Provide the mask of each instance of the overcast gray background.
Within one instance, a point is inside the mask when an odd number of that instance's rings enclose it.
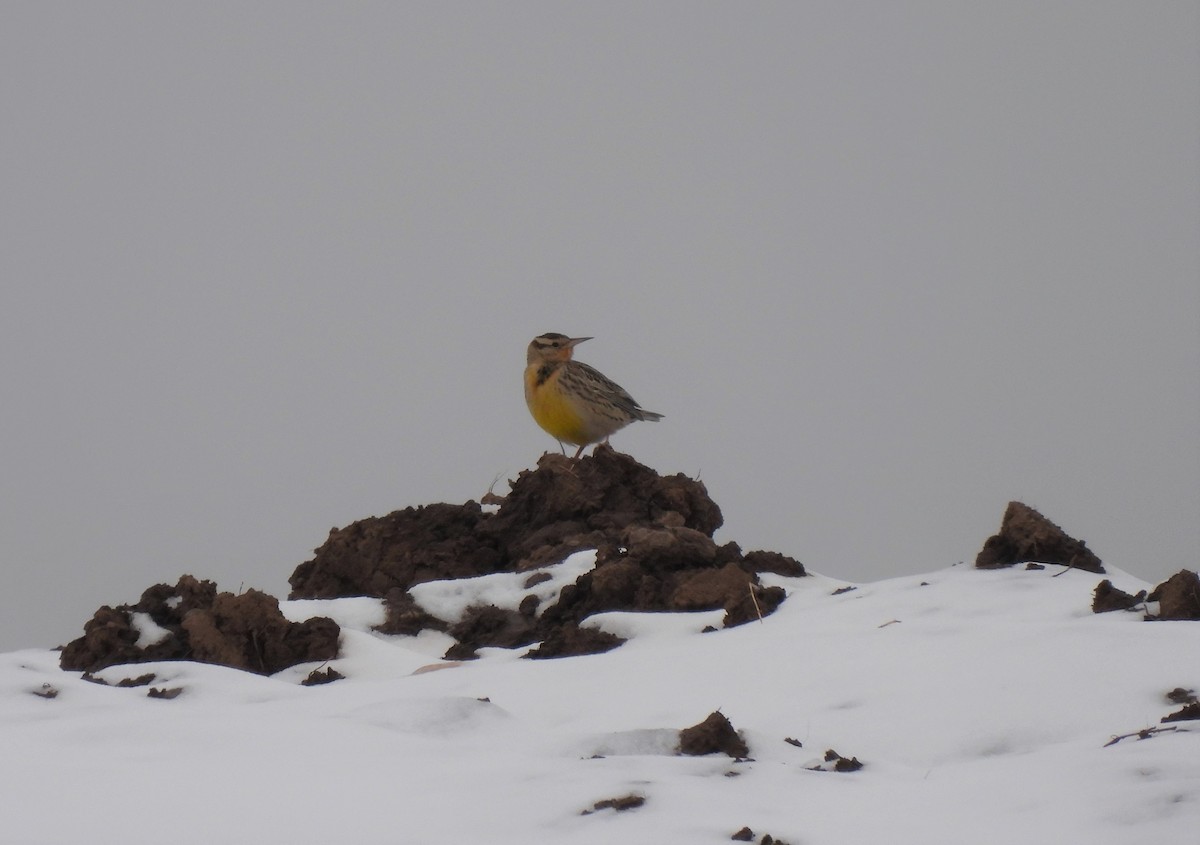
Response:
[[[520,385],[527,341],[546,330],[596,337],[578,352],[666,420],[622,431],[613,444],[660,471],[699,475],[726,515],[719,538],[794,555],[816,572],[861,582],[971,561],[1013,497],[1037,507],[1111,563],[1152,581],[1200,562],[1200,6],[1193,2],[838,3],[3,3],[0,7],[0,300],[2,649],[67,642],[100,604],[135,601],[145,587],[186,573],[286,596],[286,579],[334,527],[413,504],[474,499],[558,446],[528,418]]]

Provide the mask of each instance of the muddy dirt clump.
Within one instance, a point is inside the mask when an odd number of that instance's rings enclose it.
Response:
[[[783,587],[761,583],[759,573],[797,577],[806,575],[802,563],[773,551],[742,551],[736,543],[717,544],[712,536],[722,523],[722,513],[701,482],[681,474],[665,476],[602,444],[580,461],[549,453],[511,482],[508,495],[485,497],[499,507],[487,510],[477,502],[429,504],[374,516],[332,530],[312,558],[296,567],[290,579],[290,599],[326,599],[365,595],[384,599],[387,620],[376,628],[383,633],[415,636],[426,629],[447,632],[457,640],[446,658],[469,659],[482,647],[514,648],[541,643],[526,656],[534,659],[603,652],[623,643],[621,637],[581,624],[590,615],[607,611],[723,611],[723,626],[730,627],[765,618],[787,598]],[[269,675],[298,662],[330,660],[337,652],[339,626],[324,617],[297,624],[286,622],[275,598],[252,589],[241,595],[218,592],[214,583],[185,576],[174,586],[160,584],[146,590],[137,604],[100,608],[62,655],[62,668],[94,671],[118,663],[184,659],[212,662]],[[472,607],[455,619],[440,619],[416,601],[409,589],[424,582],[469,578],[503,572],[527,574],[516,608]],[[578,551],[596,549],[596,566],[550,598],[535,588],[551,576],[545,569]]]
[[[184,575],[174,587],[162,583],[147,589],[137,604],[100,608],[86,625],[84,635],[65,646],[60,656],[60,667],[66,670],[96,672],[111,665],[184,659],[218,664],[269,675],[301,662],[330,660],[336,657],[340,628],[330,619],[320,617],[292,624],[281,614],[277,599],[254,589],[239,595],[218,592],[215,583]]]
[[[1094,613],[1099,613],[1134,609],[1146,599],[1146,591],[1142,590],[1135,594],[1130,594],[1114,586],[1110,580],[1105,579],[1098,584],[1094,591],[1092,607]]]
[[[1000,568],[1026,562],[1057,564],[1102,574],[1106,573],[1100,559],[1081,541],[1070,537],[1058,526],[1032,508],[1020,502],[1013,501],[1008,504],[999,533],[987,539],[976,560],[975,567],[985,569]]]
[[[715,753],[724,753],[733,758],[747,758],[750,752],[748,746],[726,717],[719,711],[714,711],[701,722],[679,732],[679,754],[697,756]]]
[[[1158,613],[1153,618],[1161,620],[1200,620],[1200,576],[1190,570],[1182,570],[1156,586],[1147,597],[1148,601],[1160,603]]]
[[[494,513],[485,512],[478,503],[427,505],[367,519],[333,531],[311,560],[298,566],[291,578],[291,598],[326,598],[357,595],[385,596],[389,615],[381,632],[414,634],[426,628],[446,630],[459,641],[445,656],[455,659],[471,658],[481,646],[516,647],[541,642],[530,658],[561,656],[607,650],[620,644],[620,637],[579,626],[588,615],[611,610],[646,611],[724,610],[723,624],[728,627],[763,618],[773,612],[787,596],[782,587],[761,585],[759,572],[798,577],[806,574],[802,563],[776,552],[752,551],[744,554],[736,543],[717,544],[712,536],[722,522],[721,512],[702,483],[681,474],[665,476],[608,447],[602,446],[577,462],[557,454],[544,454],[536,469],[520,473]],[[449,623],[434,619],[411,598],[407,589],[425,581],[462,578],[501,572],[531,572],[527,590],[549,576],[539,570],[584,549],[597,549],[597,565],[542,607],[531,592],[516,611],[473,607],[463,618]]]

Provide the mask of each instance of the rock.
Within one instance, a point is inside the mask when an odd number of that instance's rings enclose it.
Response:
[[[1182,570],[1156,586],[1147,597],[1148,601],[1159,603],[1159,611],[1155,619],[1164,620],[1200,620],[1200,579],[1194,571]]]
[[[1023,562],[1058,564],[1103,574],[1105,570],[1099,558],[1087,548],[1085,543],[1068,536],[1062,529],[1035,510],[1020,502],[1009,502],[1003,518],[1000,532],[988,539],[977,557],[975,567],[984,569],[1001,568]]]

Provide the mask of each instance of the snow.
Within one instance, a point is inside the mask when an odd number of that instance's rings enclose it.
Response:
[[[136,647],[143,649],[156,644],[171,636],[170,631],[158,625],[148,613],[140,612],[134,612],[130,614],[131,625],[138,633],[138,637],[135,643]]]
[[[502,609],[517,610],[523,598],[531,593],[539,598],[539,612],[556,599],[562,587],[572,583],[595,566],[596,554],[594,549],[574,554],[561,563],[524,572],[494,574],[469,578],[426,582],[410,588],[409,593],[423,610],[437,618],[452,624],[459,621],[468,607],[490,604]],[[547,579],[531,585],[539,576]]]
[[[824,577],[764,577],[790,593],[775,615],[734,629],[704,632],[721,614],[600,614],[587,622],[633,639],[606,654],[551,660],[519,660],[525,650],[483,649],[480,660],[451,665],[439,658],[452,641],[445,635],[385,636],[369,630],[384,618],[380,601],[367,598],[282,603],[289,619],[328,614],[343,625],[342,656],[329,663],[347,679],[310,688],[298,685],[316,663],[266,678],[218,666],[179,662],[111,667],[98,675],[111,683],[154,672],[153,688],[183,690],[171,701],[147,697],[147,687],[103,686],[59,670],[55,651],[27,650],[0,655],[0,791],[5,797],[0,843],[154,842],[367,843],[725,843],[743,826],[795,845],[1118,843],[1192,840],[1200,818],[1200,723],[1174,723],[1180,730],[1104,746],[1112,737],[1152,726],[1174,709],[1162,696],[1175,687],[1200,689],[1200,625],[1193,622],[1142,622],[1140,613],[1091,613],[1091,593],[1101,576],[1058,568],[984,571],[958,566],[865,585],[834,595],[845,583]],[[581,553],[546,571],[553,579],[524,589],[528,573],[423,585],[413,590],[422,606],[446,620],[480,602],[514,607],[527,592],[557,589],[594,565],[594,554]],[[745,735],[753,760],[674,755],[675,733],[719,709]],[[829,748],[865,764],[857,773],[813,771]],[[639,809],[591,811],[596,802],[632,794],[646,798]],[[1129,593],[1149,586],[1118,570],[1106,576]]]

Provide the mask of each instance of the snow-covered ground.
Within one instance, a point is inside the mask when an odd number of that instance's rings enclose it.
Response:
[[[290,619],[329,614],[343,626],[342,656],[331,664],[347,679],[309,688],[299,684],[316,663],[268,678],[215,666],[181,662],[111,667],[99,675],[111,683],[154,672],[154,689],[183,691],[171,699],[149,698],[146,687],[103,686],[58,670],[56,652],[29,650],[0,655],[0,840],[4,843],[597,843],[727,843],[743,826],[794,845],[946,845],[1194,842],[1200,825],[1200,722],[1176,722],[1177,730],[1107,745],[1112,737],[1154,726],[1176,709],[1163,695],[1178,686],[1200,690],[1200,623],[1142,621],[1140,613],[1091,613],[1091,592],[1102,576],[1057,568],[978,571],[963,565],[833,592],[844,584],[821,576],[763,579],[784,586],[790,597],[772,617],[733,629],[701,633],[722,614],[605,614],[590,621],[632,640],[607,654],[542,661],[518,659],[522,651],[485,649],[478,661],[445,665],[446,636],[388,637],[369,632],[384,616],[375,599],[284,602]],[[521,589],[510,575],[418,587],[413,593],[427,609],[449,619],[479,600],[514,606]],[[675,732],[719,709],[745,735],[753,759],[677,756]],[[857,773],[812,771],[828,748],[865,764]],[[646,799],[637,809],[584,811],[632,793]],[[570,580],[592,563],[591,552],[563,563],[560,580]],[[1107,576],[1129,593],[1149,586],[1119,571]]]

